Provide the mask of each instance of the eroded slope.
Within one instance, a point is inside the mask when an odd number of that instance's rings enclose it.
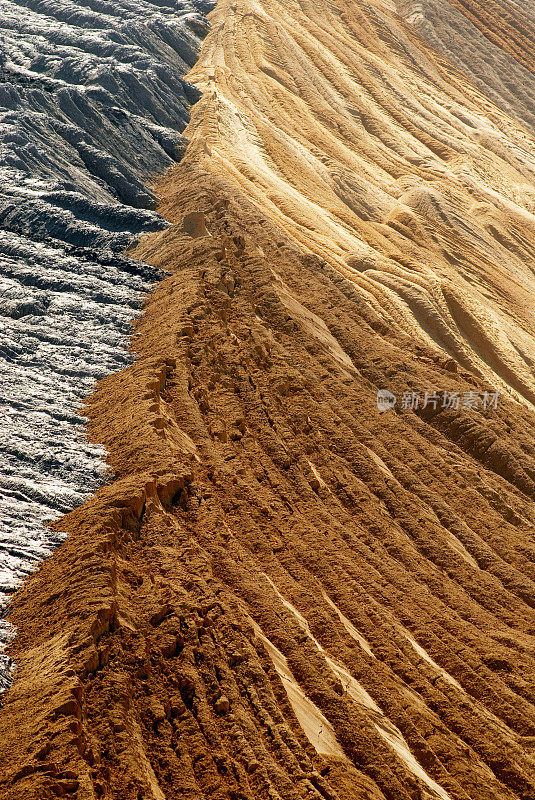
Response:
[[[107,447],[116,480],[56,526],[72,534],[14,598],[13,618],[20,632],[11,650],[20,667],[0,720],[1,785],[7,798],[246,798],[532,800],[535,792],[534,621],[534,536],[533,309],[532,140],[380,4],[221,3],[212,16],[212,30],[192,78],[206,93],[193,114],[186,157],[159,185],[161,212],[172,226],[144,238],[134,255],[170,273],[148,300],[132,341],[137,363],[104,380],[86,405],[92,439]],[[499,389],[497,409],[401,406],[381,414],[375,401],[378,388],[480,395]]]

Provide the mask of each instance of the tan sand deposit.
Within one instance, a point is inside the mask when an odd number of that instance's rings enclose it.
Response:
[[[535,144],[523,104],[513,116],[515,66],[533,70],[533,5],[469,0],[414,4],[359,0],[220,0],[192,80],[205,94],[192,111],[185,158],[156,185],[169,228],[143,237],[133,254],[168,272],[146,302],[131,343],[136,363],[99,383],[86,405],[91,439],[106,446],[115,478],[84,505],[56,523],[71,535],[14,596],[12,619],[19,633],[11,649],[18,675],[0,714],[0,795],[2,799],[261,800],[535,800],[535,506],[535,292]],[[506,104],[498,105],[465,73],[446,36],[436,50],[426,18],[437,31],[477,29],[509,86]],[[397,396],[396,407],[382,412],[375,401],[380,388]],[[418,408],[403,407],[404,391],[421,394]],[[425,391],[440,398],[422,408]],[[444,408],[444,393],[460,402]],[[495,406],[482,399],[499,393]]]

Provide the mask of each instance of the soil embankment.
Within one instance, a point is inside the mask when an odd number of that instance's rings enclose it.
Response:
[[[244,799],[532,800],[535,795],[534,616],[535,443],[533,413],[534,148],[529,135],[396,17],[388,3],[222,2],[211,16],[212,28],[190,79],[204,91],[187,129],[187,155],[158,183],[159,211],[172,226],[142,238],[134,255],[168,273],[148,299],[132,340],[136,363],[100,382],[87,404],[91,438],[107,448],[116,479],[56,525],[71,536],[17,592],[12,617],[20,632],[11,650],[20,668],[0,717],[0,788],[5,798]],[[380,388],[397,396],[396,408],[381,413],[375,399]],[[418,408],[403,407],[408,391],[421,394]],[[482,401],[498,391],[497,408]],[[441,395],[423,408],[424,393]],[[444,393],[460,401],[444,408]]]

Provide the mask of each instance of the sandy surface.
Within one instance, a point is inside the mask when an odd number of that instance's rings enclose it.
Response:
[[[532,136],[422,40],[386,3],[220,1],[192,79],[206,93],[191,115],[185,159],[159,182],[160,211],[173,225],[143,238],[134,254],[168,273],[148,299],[131,343],[137,362],[100,383],[86,405],[91,439],[107,448],[115,479],[56,525],[71,535],[14,597],[16,680],[0,716],[0,795],[7,800],[87,799],[348,800],[532,800],[535,796],[535,570],[535,488],[533,283],[535,272],[535,154]],[[377,390],[403,391],[501,392],[497,408],[377,409]],[[528,60],[531,34],[510,24],[509,53],[523,35]]]

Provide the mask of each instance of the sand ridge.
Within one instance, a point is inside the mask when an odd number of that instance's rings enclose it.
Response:
[[[303,249],[325,259],[353,283],[362,298],[392,327],[398,327],[427,344],[436,343],[469,369],[511,395],[533,401],[535,397],[530,365],[522,355],[534,352],[533,257],[529,243],[535,226],[535,172],[534,139],[490,104],[470,85],[444,64],[433,63],[424,45],[414,40],[398,18],[371,4],[353,9],[342,3],[335,15],[326,4],[220,3],[211,16],[212,29],[190,78],[205,93],[188,129],[191,151],[216,175],[222,175],[245,194]],[[386,48],[384,39],[395,39],[405,49]]]
[[[88,799],[369,800],[532,800],[535,792],[535,618],[535,441],[532,405],[533,153],[531,136],[421,40],[385,3],[222,2],[211,15],[212,29],[191,79],[205,92],[192,114],[185,157],[157,186],[168,229],[143,237],[133,254],[167,273],[147,300],[131,341],[136,363],[100,382],[85,406],[91,439],[106,447],[115,479],[56,525],[70,536],[13,597],[12,619],[19,633],[10,649],[19,667],[0,717],[0,793],[8,800]],[[482,393],[497,387],[502,393],[497,408],[377,408],[378,389]]]

